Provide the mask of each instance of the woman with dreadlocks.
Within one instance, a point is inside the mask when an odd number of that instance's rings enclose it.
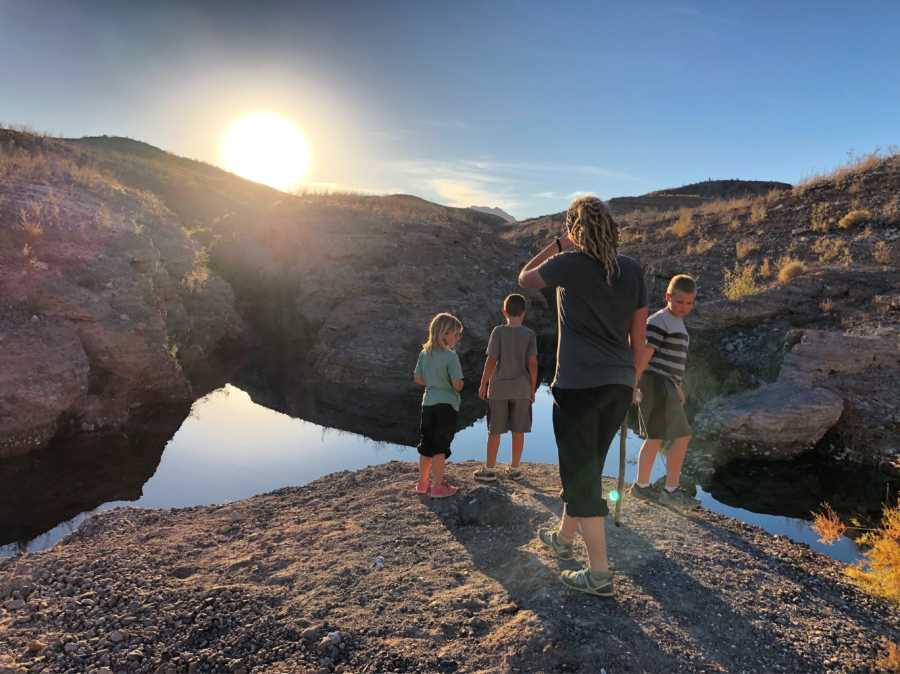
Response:
[[[573,541],[579,528],[588,550],[589,566],[578,571],[563,570],[560,580],[570,588],[599,596],[613,595],[612,575],[609,570],[603,518],[610,512],[602,493],[601,474],[608,449],[630,406],[636,385],[635,364],[644,347],[647,300],[642,271],[636,260],[618,254],[618,226],[602,201],[594,196],[577,197],[566,210],[566,234],[545,247],[522,268],[517,281],[524,288],[556,287],[558,336],[556,371],[553,384],[553,427],[558,450],[564,509],[559,529],[539,531],[541,541],[562,559],[574,558]]]

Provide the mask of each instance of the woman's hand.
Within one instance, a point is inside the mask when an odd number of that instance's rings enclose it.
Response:
[[[682,387],[681,385],[677,385],[676,390],[679,400],[682,405],[684,405],[686,401],[686,397]]]
[[[486,400],[488,396],[488,383],[480,383],[479,390],[478,394],[480,399]]]

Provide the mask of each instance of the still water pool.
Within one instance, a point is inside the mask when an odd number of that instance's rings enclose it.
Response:
[[[392,460],[417,461],[416,449],[401,445],[374,441],[364,436],[328,428],[282,414],[253,402],[248,394],[235,386],[227,385],[196,401],[184,422],[165,447],[155,473],[144,483],[137,501],[109,501],[96,508],[101,510],[123,505],[153,508],[165,508],[220,503],[244,498],[289,485],[301,485],[335,471],[356,469]],[[756,512],[723,504],[699,487],[697,496],[704,507],[801,542],[840,561],[852,562],[861,556],[856,544],[846,538],[829,547],[820,543],[806,520]],[[552,399],[548,388],[541,387],[535,401],[533,432],[526,437],[524,462],[557,463],[551,420]],[[0,546],[0,556],[21,550],[35,551],[51,546],[73,530],[94,510],[78,514],[27,541]],[[483,460],[487,426],[483,419],[455,435],[452,460]],[[627,441],[626,481],[634,481],[640,439],[629,434]],[[618,439],[614,440],[603,473],[615,476],[618,470]],[[666,474],[662,458],[658,458],[653,470],[653,480]],[[500,461],[509,461],[509,436],[505,436],[501,448]]]

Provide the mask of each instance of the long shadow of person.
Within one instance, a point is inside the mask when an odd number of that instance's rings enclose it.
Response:
[[[559,566],[578,567],[581,562],[562,562],[551,557],[535,538],[536,529],[553,521],[562,508],[558,498],[518,486],[501,485],[496,487],[479,487],[451,502],[432,501],[429,505],[458,542],[466,549],[475,568],[500,585],[510,618],[479,637],[483,640],[506,641],[510,649],[501,668],[531,671],[647,671],[818,671],[824,663],[798,652],[791,642],[753,620],[752,609],[737,602],[755,596],[740,587],[736,597],[729,587],[717,588],[706,576],[699,579],[657,547],[642,532],[629,526],[608,527],[608,540],[617,578],[616,595],[608,600],[567,591],[558,581]]]

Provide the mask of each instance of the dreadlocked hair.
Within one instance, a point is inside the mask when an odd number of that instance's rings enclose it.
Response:
[[[611,285],[614,279],[620,272],[617,256],[618,252],[618,226],[606,207],[599,198],[591,196],[583,196],[575,199],[569,206],[566,215],[566,226],[571,240],[576,248],[596,259],[603,267],[606,273],[607,283]]]

